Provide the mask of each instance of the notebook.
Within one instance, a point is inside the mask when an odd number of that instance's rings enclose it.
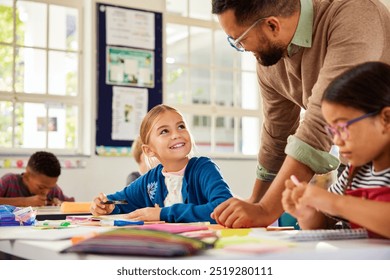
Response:
[[[288,234],[288,239],[294,241],[309,241],[330,240],[334,240],[357,239],[361,239],[368,238],[368,234],[367,230],[362,228],[356,229],[332,229],[326,230],[328,229],[318,230],[305,230],[293,231]]]
[[[201,250],[207,249],[209,245],[199,240],[179,235],[166,232],[151,230],[145,230],[129,228],[120,228],[94,236],[81,241],[70,247],[62,251],[63,254],[68,252],[77,253],[107,254],[118,255],[127,255],[150,256],[170,257],[179,256],[191,255],[195,254]]]

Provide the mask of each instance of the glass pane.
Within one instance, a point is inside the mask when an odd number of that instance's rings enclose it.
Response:
[[[240,152],[241,152],[245,155],[256,155],[258,152],[260,140],[259,138],[260,134],[260,121],[258,118],[252,117],[243,117],[240,123],[240,147]]]
[[[168,13],[177,15],[178,16],[188,17],[187,8],[187,1],[189,0],[166,0],[166,11],[167,9]]]
[[[228,67],[232,68],[233,66],[234,58],[238,56],[237,55],[236,51],[231,47],[227,40],[227,36],[226,35],[223,31],[219,30],[218,30],[214,32],[215,36],[215,64],[218,66]]]
[[[233,153],[234,151],[234,118],[232,117],[225,116],[223,117],[217,117],[216,120],[216,130],[215,137],[216,143],[215,150],[216,152],[220,152]]]
[[[72,149],[76,148],[76,136],[78,120],[77,108],[74,106],[66,106],[59,104],[50,104],[48,112],[48,124],[47,128],[48,132],[48,147],[51,148],[63,149],[68,148]]]
[[[211,152],[211,145],[210,141],[211,137],[211,117],[209,116],[199,115],[183,114],[189,126],[191,132],[195,140],[196,148],[196,153],[201,154]]]
[[[210,104],[210,70],[206,69],[198,69],[192,68],[190,76],[191,93],[192,99],[192,103],[195,104]]]
[[[66,148],[69,149],[77,149],[78,147],[78,140],[77,138],[79,130],[78,126],[79,120],[78,106],[66,106],[66,135],[65,133],[66,141]]]
[[[16,22],[18,30],[20,30],[22,34],[17,39],[17,44],[21,45],[37,47],[46,47],[47,15],[47,5],[42,3],[31,2],[23,1],[17,1],[17,13],[20,19]]]
[[[18,147],[19,148],[23,146],[24,132],[24,107],[23,103],[16,103],[15,106],[15,114],[14,112],[15,118],[15,122],[14,141],[14,147]]]
[[[245,71],[256,71],[256,59],[252,53],[250,52],[242,52],[238,54],[240,54],[241,62],[241,69]]]
[[[23,136],[21,146],[23,148],[46,148],[46,134],[47,124],[46,107],[44,104],[30,103],[24,103],[24,116],[22,117],[24,125],[23,128]]]
[[[234,84],[233,73],[231,72],[226,72],[218,71],[215,76],[216,82],[216,105],[223,106],[228,106],[226,107],[234,106],[234,94],[233,92],[234,88]]]
[[[167,103],[174,104],[188,104],[191,102],[190,98],[190,94],[188,90],[187,84],[188,78],[188,68],[181,67],[174,65],[168,65],[167,70],[168,70],[167,79],[167,92],[166,96]]]
[[[28,48],[18,48],[17,51],[15,69],[16,73],[15,90],[20,92],[31,93],[37,93],[41,94],[46,93],[46,52],[43,50]]]
[[[239,102],[244,109],[251,109],[255,110],[259,109],[259,96],[260,96],[256,73],[250,72],[242,72],[241,75],[241,88]]]
[[[183,25],[167,24],[166,35],[167,33],[167,56],[166,63],[188,63],[188,36],[189,34],[188,27]]]
[[[206,20],[211,20],[211,4],[209,0],[190,0],[190,7],[189,11],[190,15],[188,15],[192,18],[194,18]]]
[[[12,129],[13,123],[12,125],[13,113],[13,107],[12,102],[8,102],[4,101],[5,102],[0,102],[0,113],[2,117],[0,119],[0,147],[5,148],[3,147],[8,148],[12,147]]]
[[[0,45],[0,90],[3,91],[12,91],[13,75],[12,76],[13,66],[13,51],[12,47],[9,47]]]
[[[69,8],[52,5],[50,6],[49,33],[49,48],[52,48],[66,50],[78,50],[78,19],[77,10],[73,8]]]
[[[13,41],[13,5],[12,0],[0,0],[0,24],[1,28],[0,37],[0,42],[8,43],[12,43]],[[0,56],[0,57],[4,57],[5,56]]]
[[[190,27],[190,60],[192,64],[197,64],[210,65],[211,61],[211,46],[212,38],[211,34],[212,34],[210,29],[194,27]]]
[[[77,96],[78,78],[78,73],[77,68],[78,62],[77,55],[73,53],[68,53],[56,51],[49,51],[49,75],[48,79],[49,83],[49,94],[60,95]]]

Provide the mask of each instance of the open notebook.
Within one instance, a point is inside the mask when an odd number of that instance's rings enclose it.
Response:
[[[369,238],[367,230],[362,228],[357,229],[339,229],[307,230],[301,230],[297,231],[285,232],[287,239],[294,241],[308,241],[331,240],[355,239]]]

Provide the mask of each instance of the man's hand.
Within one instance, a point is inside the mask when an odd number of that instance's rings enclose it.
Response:
[[[262,210],[261,206],[258,204],[254,204],[235,198],[230,198],[230,199],[222,203],[217,207],[216,207],[211,215],[211,218],[215,219],[218,223],[226,227],[233,228],[244,228],[260,226],[266,226],[261,224],[257,218],[261,216]]]

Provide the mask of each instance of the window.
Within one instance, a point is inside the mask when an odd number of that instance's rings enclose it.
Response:
[[[2,29],[0,33],[0,113],[2,117],[0,121],[0,152],[23,153],[30,149],[52,149],[64,154],[81,153],[81,139],[80,135],[81,127],[82,97],[80,91],[82,87],[79,76],[82,62],[80,41],[82,37],[80,33],[81,11],[80,1],[75,0],[59,1],[34,1],[0,0],[0,25]]]
[[[188,122],[199,152],[224,157],[239,157],[257,154],[259,145],[259,131],[262,120],[259,92],[255,68],[255,59],[251,53],[240,53],[231,48],[227,41],[227,36],[220,27],[215,16],[211,14],[211,4],[209,0],[166,0],[166,53],[164,102],[177,108],[182,112]]]

